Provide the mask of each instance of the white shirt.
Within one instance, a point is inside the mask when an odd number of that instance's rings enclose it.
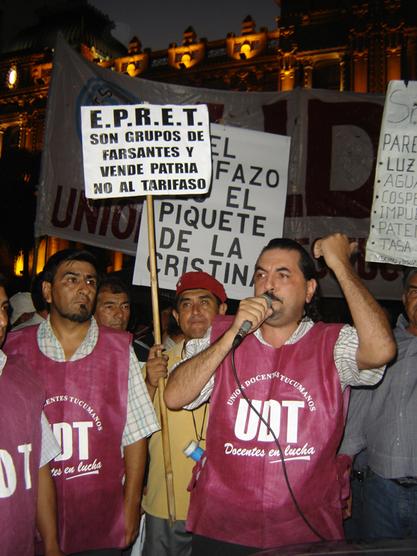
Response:
[[[124,447],[150,435],[160,429],[160,427],[141,372],[141,365],[137,359],[131,346],[129,353],[127,416],[125,427],[123,432],[122,445]],[[39,326],[37,333],[37,340],[40,351],[48,358],[58,362],[66,362],[65,353],[50,324],[49,316]],[[84,339],[71,357],[70,361],[77,361],[89,355],[94,349],[97,343],[99,335],[99,327],[96,321],[92,316],[89,329]]]
[[[344,325],[340,332],[334,348],[334,362],[339,375],[342,391],[348,386],[363,386],[376,384],[382,378],[385,368],[385,366],[379,368],[366,370],[359,370],[356,361],[356,354],[359,342],[357,332],[355,328],[349,325]],[[211,326],[203,338],[189,340],[185,349],[185,359],[188,359],[199,353],[210,346]],[[199,406],[210,398],[214,386],[215,374],[214,373],[197,398],[184,408],[191,410]],[[294,344],[302,338],[312,327],[314,323],[310,318],[305,317],[291,336],[284,344],[289,345]],[[257,339],[265,345],[269,345],[262,336],[261,330],[259,327],[254,333]]]

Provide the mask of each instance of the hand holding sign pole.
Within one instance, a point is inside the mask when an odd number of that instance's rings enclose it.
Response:
[[[162,441],[164,462],[165,476],[166,481],[169,519],[171,524],[175,522],[176,518],[175,502],[172,465],[170,449],[167,409],[163,398],[165,383],[164,378],[160,378],[158,382],[158,391],[160,410]],[[158,288],[155,247],[154,221],[153,198],[149,194],[146,199],[148,226],[148,240],[152,304],[154,340],[156,344],[161,344],[161,332],[159,315]]]
[[[167,105],[163,106],[140,104],[142,105],[86,106],[81,108],[84,177],[86,197],[92,199],[103,199],[146,195],[147,202],[148,242],[154,333],[155,343],[161,343],[158,298],[158,285],[155,246],[155,233],[153,207],[153,195],[171,196],[204,194],[209,191],[211,180],[211,152],[208,110],[206,105],[188,106]],[[163,399],[164,379],[160,379],[158,384],[161,418],[162,437],[169,517],[172,524],[176,518],[167,412]]]

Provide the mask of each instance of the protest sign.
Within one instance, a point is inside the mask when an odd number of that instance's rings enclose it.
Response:
[[[208,110],[206,105],[180,106],[137,104],[136,105],[96,106],[81,106],[81,115],[83,158],[85,189],[87,198],[97,199],[141,196],[139,195],[202,194],[208,191],[211,178],[211,160]]]
[[[370,232],[366,247],[366,261],[383,262],[408,266],[417,266],[417,105],[417,82],[391,81],[388,85],[382,121],[376,169],[374,195],[371,216]]]
[[[270,238],[282,236],[286,198],[290,137],[211,124],[213,179],[210,194],[203,197],[158,199],[154,203],[157,266],[159,270],[158,282],[161,288],[174,289],[179,276],[188,271],[206,271],[223,283],[229,297],[239,299],[251,294],[253,268],[258,254]],[[147,223],[144,211],[142,216],[133,283],[146,286],[149,282],[147,258]]]
[[[80,106],[120,105],[146,103],[164,105],[208,105],[210,121],[244,130],[249,129],[292,137],[283,235],[299,241],[310,253],[315,240],[329,233],[343,231],[359,243],[359,252],[353,263],[359,276],[378,299],[398,299],[402,293],[401,268],[397,265],[368,263],[365,259],[365,247],[368,236],[374,183],[374,175],[385,95],[298,88],[284,92],[242,92],[190,87],[138,79],[100,67],[84,59],[61,38],[55,50],[52,81],[48,94],[48,105],[42,168],[38,192],[35,231],[37,237],[48,235],[103,248],[119,251],[132,256],[136,254],[144,197],[117,199],[89,200],[85,197],[82,159]],[[340,288],[330,271],[318,264],[322,294],[326,297],[341,297]]]

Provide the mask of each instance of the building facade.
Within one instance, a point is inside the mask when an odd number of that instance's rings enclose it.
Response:
[[[16,149],[34,153],[42,152],[47,98],[52,71],[54,43],[58,32],[87,59],[114,71],[127,74],[134,79],[144,79],[196,87],[241,91],[286,91],[299,87],[328,89],[366,93],[384,93],[388,82],[394,79],[417,80],[417,13],[414,0],[277,0],[277,17],[268,28],[257,29],[255,21],[249,16],[242,21],[240,35],[231,34],[213,41],[197,37],[192,27],[185,29],[181,44],[171,43],[166,50],[153,51],[142,46],[139,38],[133,37],[127,49],[111,36],[113,24],[106,16],[82,0],[52,4],[54,8],[39,12],[39,23],[21,32],[12,43],[4,46],[0,59],[0,162]],[[44,256],[63,246],[62,240],[49,238]],[[114,253],[112,265],[117,269],[122,263],[122,255]],[[26,255],[25,268],[28,273],[32,264]]]

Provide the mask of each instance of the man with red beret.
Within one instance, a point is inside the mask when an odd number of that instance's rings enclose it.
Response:
[[[185,523],[189,502],[188,484],[191,478],[194,461],[184,455],[183,451],[191,441],[196,441],[203,449],[208,418],[208,402],[194,410],[167,411],[173,474],[176,520],[172,527],[169,522],[168,507],[161,432],[154,433],[149,442],[150,465],[146,493],[141,504],[146,512],[145,541],[142,556],[176,556],[180,554],[185,556],[191,553],[191,535],[185,531]],[[216,315],[225,315],[227,308],[226,302],[227,298],[223,285],[212,276],[204,272],[187,272],[179,279],[176,288],[175,306],[173,314],[184,335],[184,340],[167,352],[169,370],[183,358],[185,345],[190,339],[203,338],[210,327]],[[152,389],[155,395],[159,377],[152,375],[147,368],[147,380],[148,390]],[[159,412],[159,402],[156,396],[155,407]]]

